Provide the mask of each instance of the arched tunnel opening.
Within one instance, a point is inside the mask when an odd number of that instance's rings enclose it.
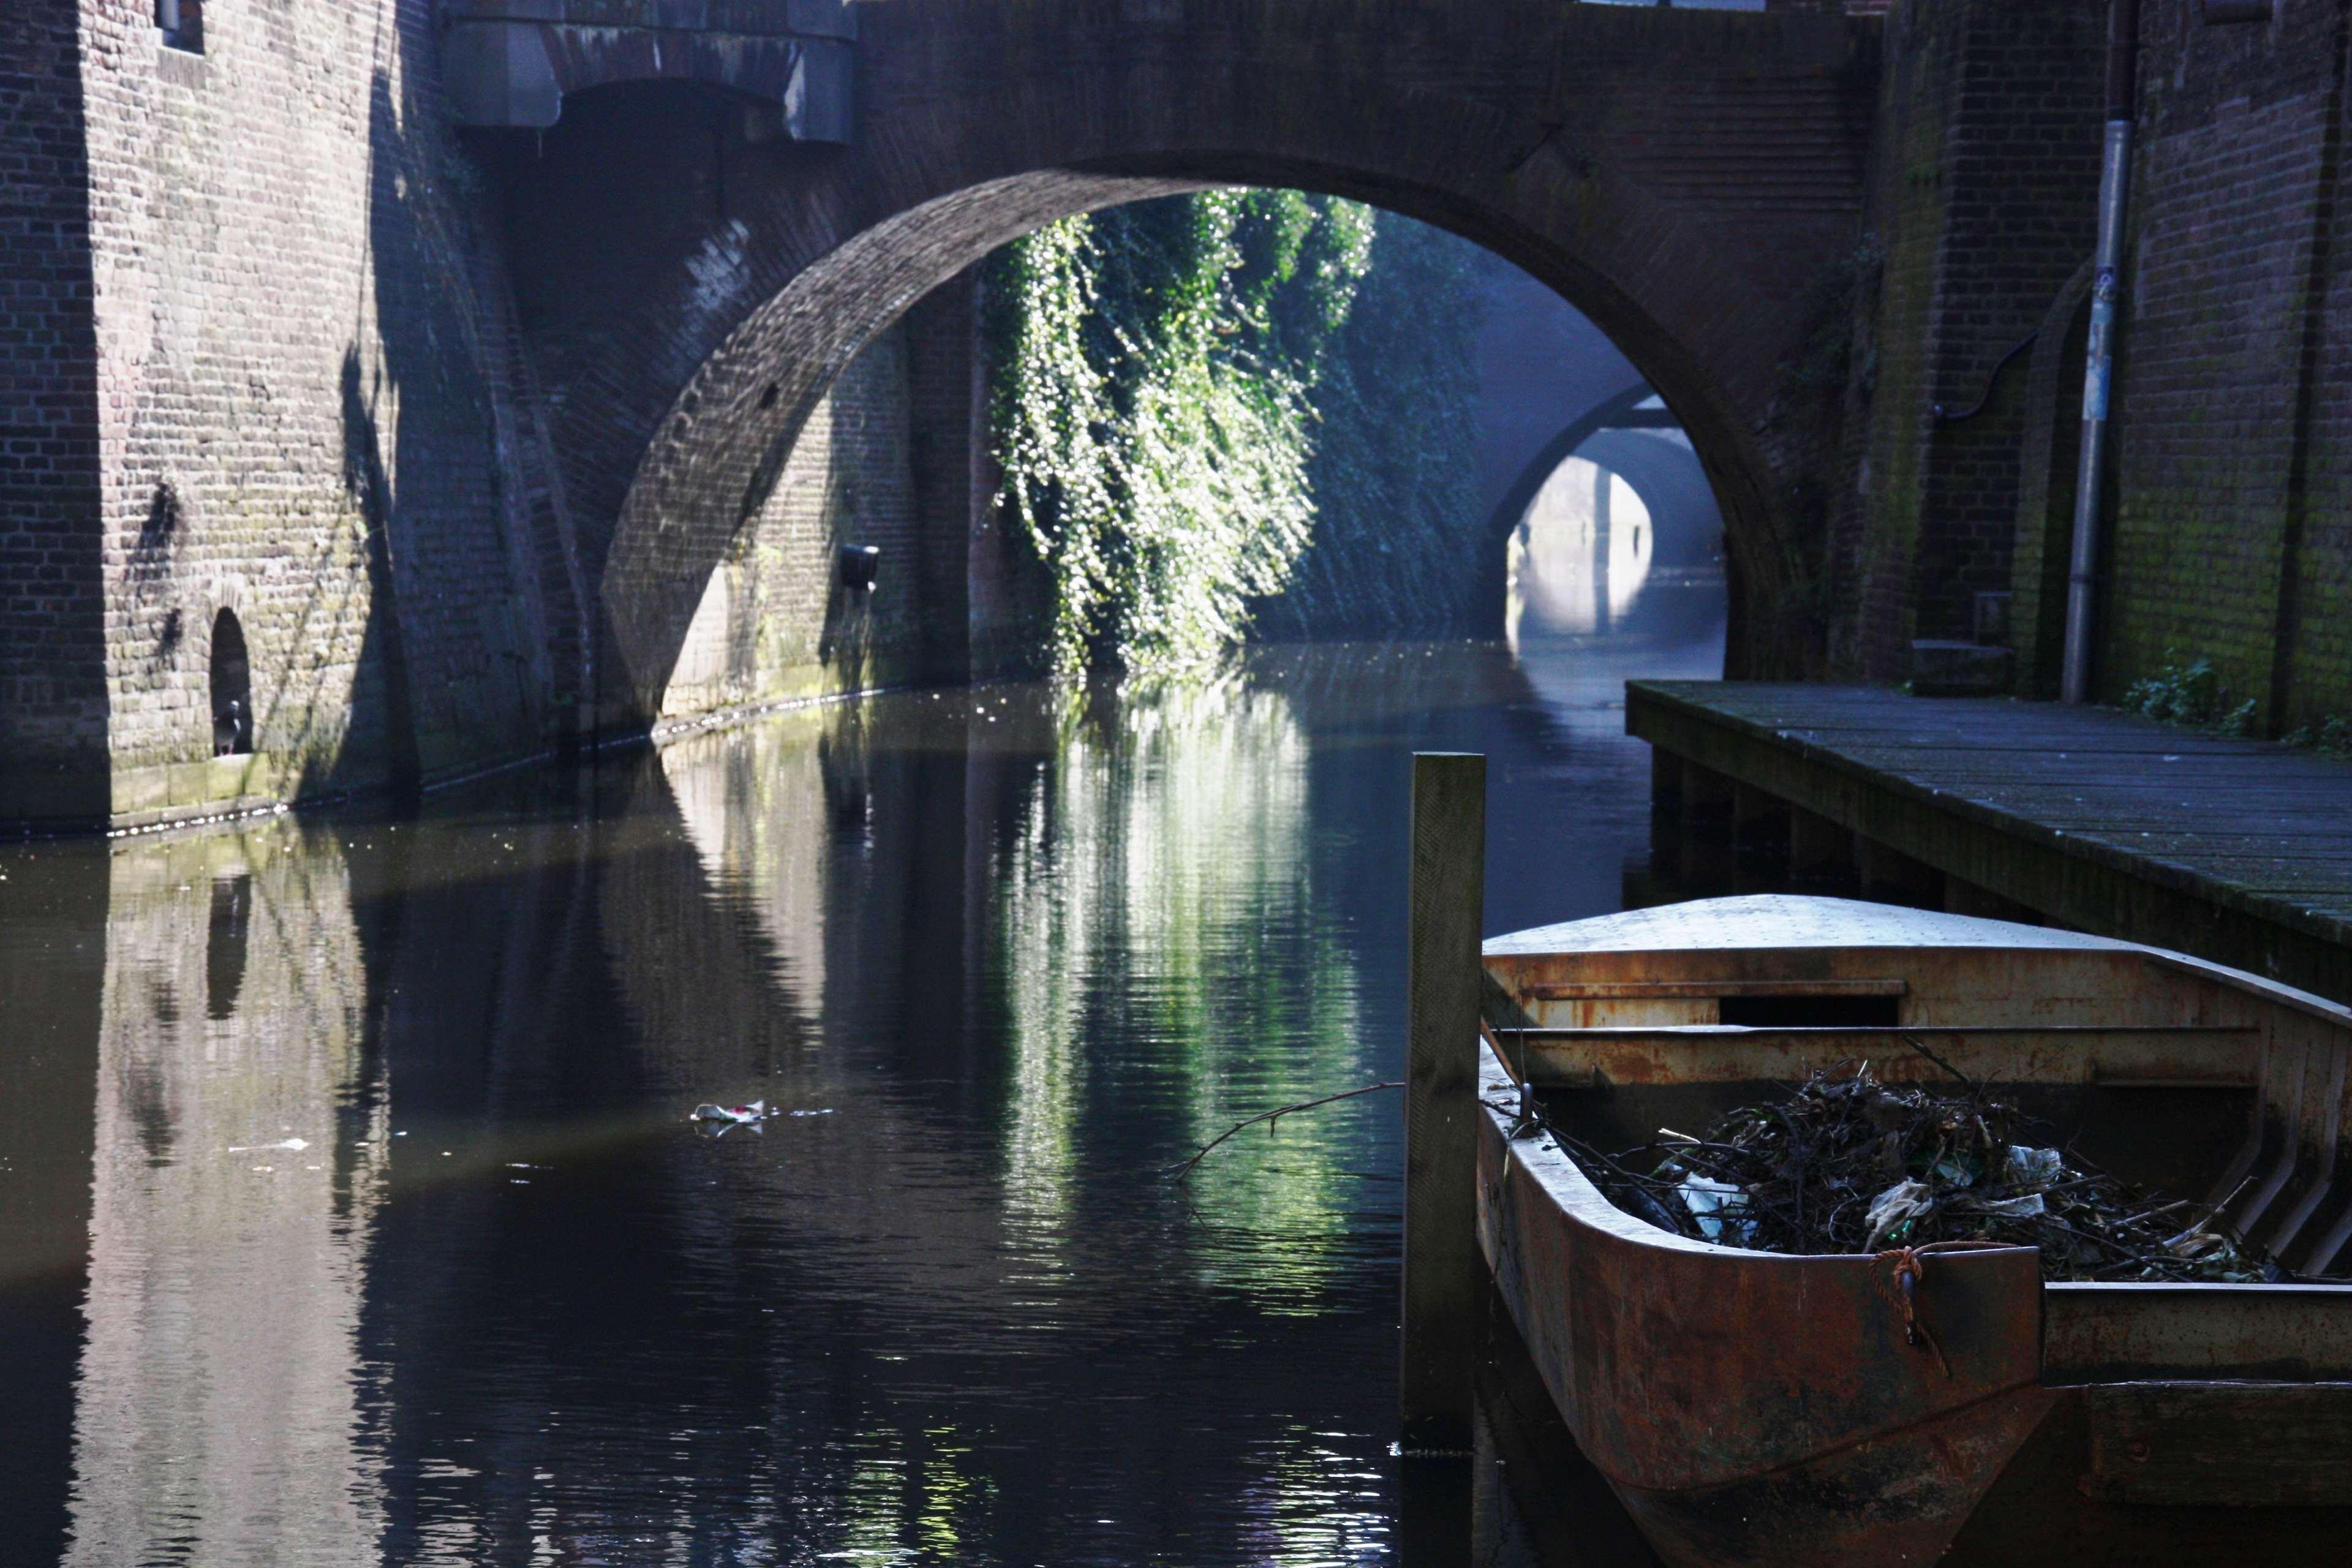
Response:
[[[1597,428],[1546,472],[1511,525],[1505,551],[1505,637],[1517,650],[1550,637],[1632,637],[1678,647],[1712,643],[1718,666],[1727,609],[1720,513],[1686,437],[1671,424],[1645,422]],[[1664,412],[1654,396],[1634,405],[1636,415]]]
[[[233,610],[224,608],[217,613],[212,631],[208,666],[208,686],[214,754],[219,756],[241,755],[253,752],[254,727],[251,664],[241,623]]]
[[[924,355],[940,355],[930,295],[871,336],[817,395],[789,448],[771,451],[751,487],[766,487],[707,580],[662,701],[673,721],[783,688],[795,641],[773,623],[800,610],[810,626],[799,642],[832,663],[877,671],[910,604],[940,592],[921,508],[970,508],[961,605],[997,673],[1050,670],[1070,598],[1092,597],[1083,636],[1094,671],[1139,668],[1198,583],[1136,591],[1136,578],[1233,572],[1230,556],[1264,547],[1278,559],[1213,608],[1224,652],[1252,644],[1394,637],[1502,639],[1517,648],[1522,630],[1623,631],[1656,642],[1715,642],[1715,676],[1723,654],[1722,515],[1688,434],[1608,336],[1552,289],[1478,245],[1384,209],[1348,209],[1363,268],[1322,304],[1265,273],[1336,265],[1333,257],[1249,257],[1246,232],[1202,275],[1160,275],[1208,199],[1237,204],[1245,226],[1330,224],[1344,210],[1295,192],[1223,191],[1113,204],[1020,237],[940,290],[962,293],[974,405],[970,484],[924,474]],[[1642,525],[1583,507],[1583,548],[1626,550],[1599,619],[1563,611],[1566,475],[1604,462]],[[1249,313],[1328,310],[1328,332],[1306,353],[1271,334],[1203,353],[1193,382],[1168,370],[1180,315],[1152,318],[1181,286],[1229,296],[1205,342],[1249,332]],[[1250,392],[1295,402],[1235,429],[1223,373]],[[1024,253],[1054,229],[1065,274],[1041,280]],[[1242,516],[1270,483],[1299,513],[1286,522]],[[1062,402],[1067,374],[1098,377],[1098,407]],[[1135,534],[1174,527],[1191,552],[1152,554]],[[780,382],[768,378],[754,406],[775,409]],[[1090,581],[1066,581],[1075,556],[1092,564]]]
[[[1169,280],[1137,284],[1118,270],[1164,242],[1202,197],[1190,193],[1107,204],[1031,232],[1081,226],[1072,244],[1092,267],[1059,282],[1086,300],[1053,342],[1015,342],[1027,279],[1015,256],[1038,239],[1019,237],[866,337],[750,476],[741,522],[701,590],[664,695],[663,712],[675,721],[780,688],[789,676],[760,667],[790,643],[763,622],[801,604],[819,658],[877,677],[904,605],[939,592],[940,563],[925,559],[942,519],[906,521],[925,508],[970,508],[961,610],[1000,674],[1053,668],[1055,608],[1080,592],[1097,596],[1091,668],[1136,668],[1137,655],[1104,628],[1120,608],[1098,605],[1150,566],[1129,532],[1168,528],[1171,503],[1196,542],[1178,572],[1230,569],[1200,538],[1228,521],[1218,510],[1263,501],[1254,472],[1203,498],[1220,465],[1246,470],[1293,431],[1195,427],[1191,407],[1145,429],[1140,406],[1217,395],[1215,386],[1152,383],[1170,349],[1137,314],[1160,306]],[[1477,244],[1386,209],[1365,209],[1368,269],[1349,281],[1340,323],[1316,354],[1271,364],[1273,340],[1228,353],[1253,367],[1256,390],[1286,385],[1297,398],[1291,482],[1305,513],[1265,584],[1220,609],[1228,652],[1250,644],[1397,637],[1523,640],[1621,634],[1680,652],[1674,674],[1720,674],[1727,609],[1721,508],[1689,434],[1609,335],[1548,286]],[[938,295],[957,293],[970,332],[974,406],[968,483],[926,484],[922,397]],[[1061,353],[1045,374],[1100,376],[1103,405],[1078,417],[1057,404],[1055,429],[1016,428],[1026,359]],[[1170,446],[1188,438],[1213,451],[1172,483],[1136,471],[1140,448],[1166,466],[1191,456]],[[1118,469],[1102,492],[1073,500],[1066,470],[1088,461]],[[1081,524],[1097,580],[1063,582]],[[1249,288],[1254,262],[1236,249],[1218,289]],[[1289,310],[1272,292],[1211,330],[1245,331],[1248,310]],[[761,414],[782,402],[782,373],[763,379],[751,403]],[[1241,204],[1299,200],[1301,192],[1221,191]],[[1066,514],[1045,520],[1023,510],[1034,485]],[[1092,447],[1039,455],[1042,443],[1081,444],[1069,426],[1095,431]],[[1171,591],[1136,613],[1156,624],[1183,595]],[[1073,518],[1075,504],[1118,515]]]
[[[1426,226],[1478,259],[1488,329],[1521,363],[1552,354],[1544,385],[1481,389],[1486,407],[1514,401],[1520,424],[1552,434],[1630,384],[1661,395],[1686,437],[1724,523],[1727,666],[1738,673],[1760,662],[1742,609],[1787,568],[1771,471],[1741,410],[1753,400],[1756,350],[1719,338],[1722,317],[1751,286],[1730,273],[1718,246],[1671,242],[1677,217],[1625,191],[1611,221],[1568,223],[1571,208],[1528,195],[1524,209],[1458,187],[1462,175],[1269,149],[1107,153],[1069,165],[963,177],[921,171],[933,193],[916,202],[850,185],[835,153],[765,136],[724,90],[693,83],[635,81],[567,94],[562,121],[543,136],[508,136],[485,156],[509,191],[520,305],[537,353],[593,599],[597,729],[628,731],[804,695],[990,677],[1014,668],[1037,615],[992,506],[1005,479],[985,427],[951,428],[940,408],[960,403],[981,427],[996,386],[985,343],[955,321],[982,312],[986,258],[1024,236],[1076,216],[1213,189],[1298,190],[1369,205],[1400,226]],[[1479,430],[1476,515],[1465,519],[1455,636],[1504,637],[1508,579],[1503,531],[1480,543],[1495,499],[1493,433]],[[1283,595],[1263,595],[1252,618],[1261,637],[1315,635],[1297,608],[1317,579],[1337,576],[1309,562]],[[877,589],[855,591],[838,568],[843,549],[876,552]],[[875,449],[906,449],[918,460],[887,474],[866,460]],[[1537,183],[1581,177],[1539,161]],[[1524,467],[1539,437],[1506,456]]]
[[[624,729],[817,692],[986,677],[1017,668],[1045,597],[1026,583],[991,403],[1002,391],[1001,346],[956,320],[985,317],[990,256],[1050,224],[1215,189],[1300,190],[1370,205],[1381,224],[1453,250],[1460,299],[1439,302],[1463,330],[1476,404],[1456,454],[1458,551],[1440,563],[1399,550],[1327,483],[1297,573],[1249,606],[1254,637],[1294,640],[1339,630],[1353,602],[1360,633],[1507,637],[1508,554],[1493,530],[1497,471],[1538,462],[1543,442],[1629,384],[1668,393],[1704,489],[1731,488],[1717,509],[1733,535],[1757,516],[1766,484],[1703,360],[1598,263],[1440,190],[1345,167],[1217,153],[1045,170],[982,181],[862,226],[826,247],[778,215],[781,197],[823,177],[824,151],[762,140],[723,91],[681,82],[632,82],[576,93],[546,137],[500,143],[514,205],[520,305],[541,349],[556,440],[575,446],[567,462],[588,573],[601,590],[600,721]],[[616,339],[654,358],[617,386],[594,357]],[[1410,626],[1369,603],[1409,585],[1424,603]],[[1399,471],[1390,493],[1402,514],[1430,476]],[[971,408],[967,430],[939,427],[938,405],[961,399]],[[667,383],[679,387],[665,412],[628,406]],[[612,434],[640,421],[652,434],[645,447],[616,444]],[[616,220],[638,190],[658,193],[627,225]],[[869,592],[839,564],[853,556],[877,575]],[[637,134],[655,121],[697,132],[667,140]],[[1659,523],[1677,541],[1686,531],[1677,509]],[[1425,613],[1433,597],[1450,606],[1442,627]],[[912,454],[894,468],[876,453]]]

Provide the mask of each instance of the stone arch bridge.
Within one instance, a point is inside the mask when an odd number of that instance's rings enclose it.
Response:
[[[1370,201],[1478,241],[1557,289],[1610,335],[1688,431],[1719,501],[1735,579],[1734,672],[1810,668],[1822,638],[1788,618],[1791,583],[1823,536],[1829,417],[1790,378],[1829,317],[1817,280],[1858,242],[1881,93],[1881,19],[1825,0],[1775,0],[1740,9],[1521,0],[183,0],[169,33],[142,0],[17,0],[0,19],[0,139],[23,199],[0,216],[0,323],[37,346],[3,412],[17,461],[0,475],[0,823],[133,826],[379,784],[438,780],[775,691],[726,679],[760,637],[800,637],[798,693],[984,671],[1005,627],[1034,611],[985,513],[971,266],[1047,219],[1212,183],[1292,185]],[[897,516],[882,592],[856,604],[834,584],[825,515],[803,518],[795,566],[716,634],[709,607],[766,519],[835,506]],[[221,754],[211,629],[229,624],[247,643],[249,750]],[[898,452],[900,479],[859,458]]]
[[[1476,239],[1551,285],[1611,334],[1689,429],[1721,499],[1745,612],[1734,645],[1759,666],[1790,659],[1772,616],[1798,528],[1786,500],[1810,452],[1787,436],[1786,367],[1817,323],[1814,279],[1855,243],[1874,86],[1875,24],[1843,16],[1494,0],[900,0],[856,7],[690,5],[614,0],[453,0],[446,56],[459,61],[461,116],[545,130],[537,156],[562,160],[568,127],[598,121],[600,92],[651,79],[696,81],[772,116],[723,126],[685,157],[607,163],[581,199],[603,209],[593,242],[519,249],[512,260],[527,296],[597,301],[593,321],[550,311],[545,353],[567,389],[551,431],[603,594],[607,722],[644,722],[658,712],[707,582],[746,520],[767,503],[792,447],[843,365],[922,299],[1003,243],[1055,216],[1212,182],[1296,186],[1366,200]],[[725,198],[648,237],[638,215],[716,160],[724,162]],[[757,9],[802,30],[795,36],[729,34],[730,14]],[[595,282],[625,275],[626,304],[607,310]]]

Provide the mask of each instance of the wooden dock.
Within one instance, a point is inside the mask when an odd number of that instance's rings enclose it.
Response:
[[[2352,1003],[2352,765],[2272,743],[2178,730],[2114,710],[1993,699],[1917,699],[1883,689],[1801,684],[1636,681],[1627,685],[1627,732],[1652,742],[1658,805],[1689,833],[1773,841],[1796,880],[1861,881],[1874,893],[1967,912],[2031,918],[2185,952]]]

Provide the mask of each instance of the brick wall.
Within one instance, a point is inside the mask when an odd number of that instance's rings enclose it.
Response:
[[[2280,0],[2268,22],[2211,26],[2195,0],[2146,0],[2136,161],[2114,395],[2094,688],[2108,702],[2168,660],[2209,658],[2273,733],[2352,709],[2352,299],[2345,279],[2344,154],[2352,0]],[[1872,218],[1885,252],[1885,274],[1874,321],[1876,390],[1852,479],[1861,501],[1842,537],[1853,558],[1845,666],[1883,678],[1897,676],[1911,636],[1966,636],[1974,593],[2011,587],[2020,691],[2053,693],[2063,636],[2080,411],[2084,269],[2095,236],[2104,4],[1905,3],[1891,12]],[[2042,338],[1975,421],[1938,426],[1930,405],[1971,404],[2002,348],[2038,324]]]
[[[98,534],[89,525],[99,494],[98,398],[77,0],[12,0],[0,10],[0,822],[17,817],[89,821],[105,815],[107,733]]]
[[[1864,123],[1849,101],[1875,64],[1874,25],[1503,0],[1470,10],[1432,0],[1317,14],[1199,0],[1169,27],[1102,0],[1008,12],[971,0],[885,7],[863,65],[864,129],[851,146],[797,145],[708,92],[681,114],[671,84],[619,84],[580,94],[548,134],[452,132],[440,102],[432,0],[228,0],[205,7],[202,52],[166,47],[146,0],[20,0],[5,8],[7,171],[39,199],[6,206],[8,321],[55,371],[12,385],[1,578],[8,816],[47,784],[40,815],[139,822],[408,777],[440,778],[542,748],[588,681],[591,624],[646,627],[634,668],[599,685],[642,716],[638,681],[661,679],[716,559],[789,537],[807,567],[819,536],[889,528],[902,563],[925,541],[950,557],[886,578],[870,641],[840,641],[829,608],[761,571],[787,625],[744,667],[754,684],[813,650],[833,683],[951,664],[958,638],[1002,652],[1025,603],[1018,554],[971,517],[980,473],[955,344],[909,326],[896,371],[818,394],[915,297],[1041,218],[1180,181],[1349,168],[1348,188],[1481,234],[1556,283],[1583,282],[1707,444],[1748,553],[1747,594],[1773,602],[1783,527],[1769,398],[1808,269],[1841,247],[1853,222]],[[208,665],[221,612],[234,613],[252,654],[257,756],[214,760]],[[604,552],[625,517],[640,557],[617,612]],[[797,423],[824,403],[823,462]]]
[[[804,424],[765,503],[743,527],[709,582],[669,685],[664,719],[911,681],[923,674],[924,522],[917,505],[912,463],[913,432],[908,334],[902,326],[887,331],[845,367]],[[881,571],[872,592],[842,587],[835,552],[851,544],[878,547]]]
[[[1740,599],[1772,609],[1734,633],[1745,669],[1814,663],[1781,615],[1790,560],[1817,554],[1818,526],[1782,500],[1817,475],[1771,397],[1814,268],[1852,248],[1878,30],[1874,22],[1503,0],[1471,7],[1433,0],[1284,5],[1197,0],[1157,26],[1107,0],[1011,7],[972,0],[920,0],[861,11],[859,131],[851,145],[821,150],[761,142],[717,115],[670,114],[667,137],[630,130],[621,106],[672,88],[625,83],[568,106],[522,198],[545,215],[524,225],[548,264],[523,307],[547,365],[569,485],[600,566],[614,646],[602,689],[616,723],[661,706],[704,581],[740,531],[742,507],[839,363],[908,302],[1038,221],[1181,178],[1281,183],[1323,170],[1342,189],[1484,239],[1571,295],[1643,365],[1709,454],[1739,560]]]
[[[2205,26],[2192,0],[2152,0],[2147,14],[2138,161],[2116,400],[2119,491],[2108,558],[2097,689],[2109,700],[2177,651],[2212,658],[2239,696],[2257,698],[2282,727],[2326,711],[2352,711],[2352,651],[2345,644],[2347,403],[2344,389],[2352,317],[2340,273],[2345,0],[2282,0],[2269,25]]]
[[[523,514],[506,494],[499,432],[518,427],[491,378],[498,300],[480,290],[482,179],[441,124],[428,0],[208,6],[201,54],[165,46],[146,0],[83,0],[80,9],[99,399],[99,488],[73,521],[105,605],[103,661],[111,774],[101,806],[119,823],[155,819],[219,805],[457,773],[539,747],[547,732],[546,597]],[[209,677],[212,630],[224,608],[239,619],[252,660],[255,758],[215,762]]]
[[[2090,0],[1908,0],[1891,9],[1870,219],[1883,269],[1866,358],[1874,374],[1857,510],[1841,531],[1849,599],[1838,652],[1843,664],[1887,679],[1902,673],[1912,637],[1968,638],[1978,594],[2011,588],[2028,379],[2012,364],[1980,413],[1965,421],[1939,421],[1933,410],[1965,411],[1979,403],[2001,358],[2039,324],[2095,245],[2105,5]]]

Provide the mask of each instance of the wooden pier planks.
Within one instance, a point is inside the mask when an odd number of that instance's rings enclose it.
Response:
[[[1643,681],[1628,683],[1627,731],[1656,746],[2069,926],[2179,949],[2343,1000],[2352,1000],[2352,766],[2272,743],[2180,731],[2114,710],[2002,700],[1914,698],[1884,689],[1800,684]]]

